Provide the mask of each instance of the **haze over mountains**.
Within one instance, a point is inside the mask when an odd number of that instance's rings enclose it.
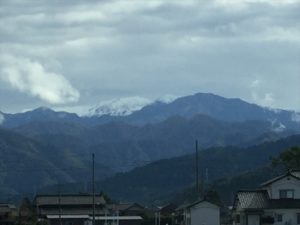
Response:
[[[248,103],[238,99],[228,99],[212,94],[199,93],[194,95],[179,98],[171,102],[159,102],[151,103],[139,109],[132,110],[129,106],[128,111],[122,111],[121,116],[117,112],[114,104],[114,111],[106,110],[104,116],[102,108],[101,115],[79,116],[75,113],[63,112],[56,112],[48,108],[39,108],[28,112],[12,114],[0,113],[1,128],[0,133],[0,151],[3,156],[0,162],[0,181],[3,185],[0,192],[2,196],[8,194],[12,196],[34,191],[32,187],[38,188],[56,183],[85,182],[90,181],[90,163],[91,153],[96,153],[97,179],[101,180],[118,172],[124,172],[149,163],[158,160],[191,154],[194,150],[194,141],[198,139],[201,149],[213,147],[235,146],[240,148],[275,140],[300,133],[300,114],[292,111],[271,109]],[[97,113],[97,108],[92,111]]]

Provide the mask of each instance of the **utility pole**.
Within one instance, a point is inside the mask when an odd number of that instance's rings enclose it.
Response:
[[[62,220],[61,216],[62,212],[61,205],[61,186],[62,185],[58,184],[58,190],[59,194],[58,198],[59,210],[59,224],[62,225]]]
[[[205,183],[204,172],[204,168],[202,164],[200,171],[201,171],[201,198],[204,198],[205,192]]]
[[[196,193],[198,196],[199,192],[199,169],[198,154],[198,140],[195,141],[196,153],[196,157],[195,155],[196,159]]]
[[[92,202],[93,206],[93,220],[92,224],[95,225],[95,164],[94,160],[95,156],[93,152],[92,154],[92,198],[93,204]]]
[[[158,213],[158,225],[161,225],[161,219],[160,210]]]

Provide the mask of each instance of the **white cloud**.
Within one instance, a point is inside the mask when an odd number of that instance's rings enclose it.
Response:
[[[68,80],[64,78],[61,74],[56,73],[47,71],[44,66],[40,63],[26,58],[21,58],[10,55],[2,55],[0,58],[0,63],[1,67],[0,71],[0,75],[3,81],[7,82],[11,87],[29,95],[38,97],[42,100],[52,104],[60,104],[73,102],[77,102],[80,96],[79,92],[73,87]]]
[[[291,119],[292,121],[300,123],[300,113],[296,112],[294,112]]]
[[[250,85],[251,95],[254,102],[258,104],[263,106],[274,107],[275,100],[274,99],[274,94],[266,91],[266,86],[264,81],[260,79],[256,79],[250,83]]]
[[[260,86],[261,82],[261,80],[257,79],[253,81],[250,85],[251,88],[256,88]]]
[[[0,125],[4,122],[5,118],[3,114],[0,112]]]
[[[286,128],[287,127],[283,124],[279,122],[280,123],[276,124],[273,128],[273,131],[278,133],[283,132]]]
[[[167,94],[163,96],[158,99],[158,101],[165,103],[170,103],[174,101],[174,100],[178,98],[177,96],[169,94]]]

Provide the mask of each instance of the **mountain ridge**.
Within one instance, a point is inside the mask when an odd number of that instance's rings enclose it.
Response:
[[[90,126],[112,122],[123,122],[136,125],[144,125],[148,123],[157,123],[173,116],[181,116],[185,118],[191,118],[196,115],[200,114],[207,115],[215,119],[231,122],[236,122],[250,120],[266,120],[281,125],[284,130],[285,127],[300,131],[300,113],[293,111],[277,109],[273,109],[246,102],[238,98],[224,98],[224,97],[209,93],[197,93],[193,95],[184,96],[167,103],[159,101],[147,105],[138,110],[134,111],[130,114],[126,112],[123,116],[118,115],[86,116],[79,116],[75,113],[63,112],[62,111],[56,112],[48,108],[41,107],[34,110],[22,113],[10,114],[3,113],[2,126],[7,127],[14,127],[33,121],[64,121],[76,123],[81,125]]]
[[[299,123],[292,120],[293,112],[280,110],[274,111],[251,104],[238,99],[228,99],[211,94],[198,94],[180,98],[170,103],[163,103],[159,102],[145,107],[127,116],[80,117],[74,113],[58,112],[48,108],[42,107],[24,113],[10,114],[4,114],[4,119],[0,129],[7,129],[0,134],[0,150],[5,154],[10,148],[10,157],[16,160],[19,156],[19,149],[32,154],[24,159],[24,168],[31,168],[32,164],[37,168],[47,169],[44,179],[36,180],[31,182],[37,185],[56,182],[59,177],[66,176],[66,181],[72,181],[76,182],[83,178],[87,179],[87,175],[90,168],[91,153],[95,153],[95,161],[97,166],[102,169],[101,178],[119,172],[125,172],[154,161],[185,155],[194,151],[194,143],[197,139],[201,149],[216,147],[233,146],[240,148],[275,140],[295,134],[300,132]],[[11,183],[3,193],[13,192],[20,193],[24,191],[16,182]],[[64,160],[76,172],[76,165],[81,165],[82,169],[76,174],[63,171]],[[10,171],[14,167],[7,167],[6,161],[2,161],[0,166],[4,166],[5,171]],[[5,131],[11,135],[11,142],[7,142]],[[23,182],[29,174],[25,174],[19,181]],[[0,181],[6,182],[5,177],[0,177]],[[39,161],[44,162],[44,167]]]

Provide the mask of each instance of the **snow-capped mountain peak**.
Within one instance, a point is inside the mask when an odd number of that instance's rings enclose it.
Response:
[[[149,99],[137,96],[132,96],[134,97],[116,98],[118,99],[107,100],[100,102],[97,106],[93,107],[88,110],[88,116],[100,116],[104,115],[119,116],[124,116],[129,115],[133,112],[141,109],[145,106],[150,104],[154,101],[149,100]]]
[[[166,103],[170,103],[176,99],[176,97],[172,95],[166,95],[164,96],[159,98],[155,100],[151,100],[143,97],[137,96],[128,97],[111,99],[112,100],[104,100],[94,107],[90,108],[88,111],[87,116],[91,117],[92,116],[100,116],[104,115],[119,116],[126,116],[131,114],[136,111],[140,110],[144,107],[148,105],[152,104],[156,102]]]

